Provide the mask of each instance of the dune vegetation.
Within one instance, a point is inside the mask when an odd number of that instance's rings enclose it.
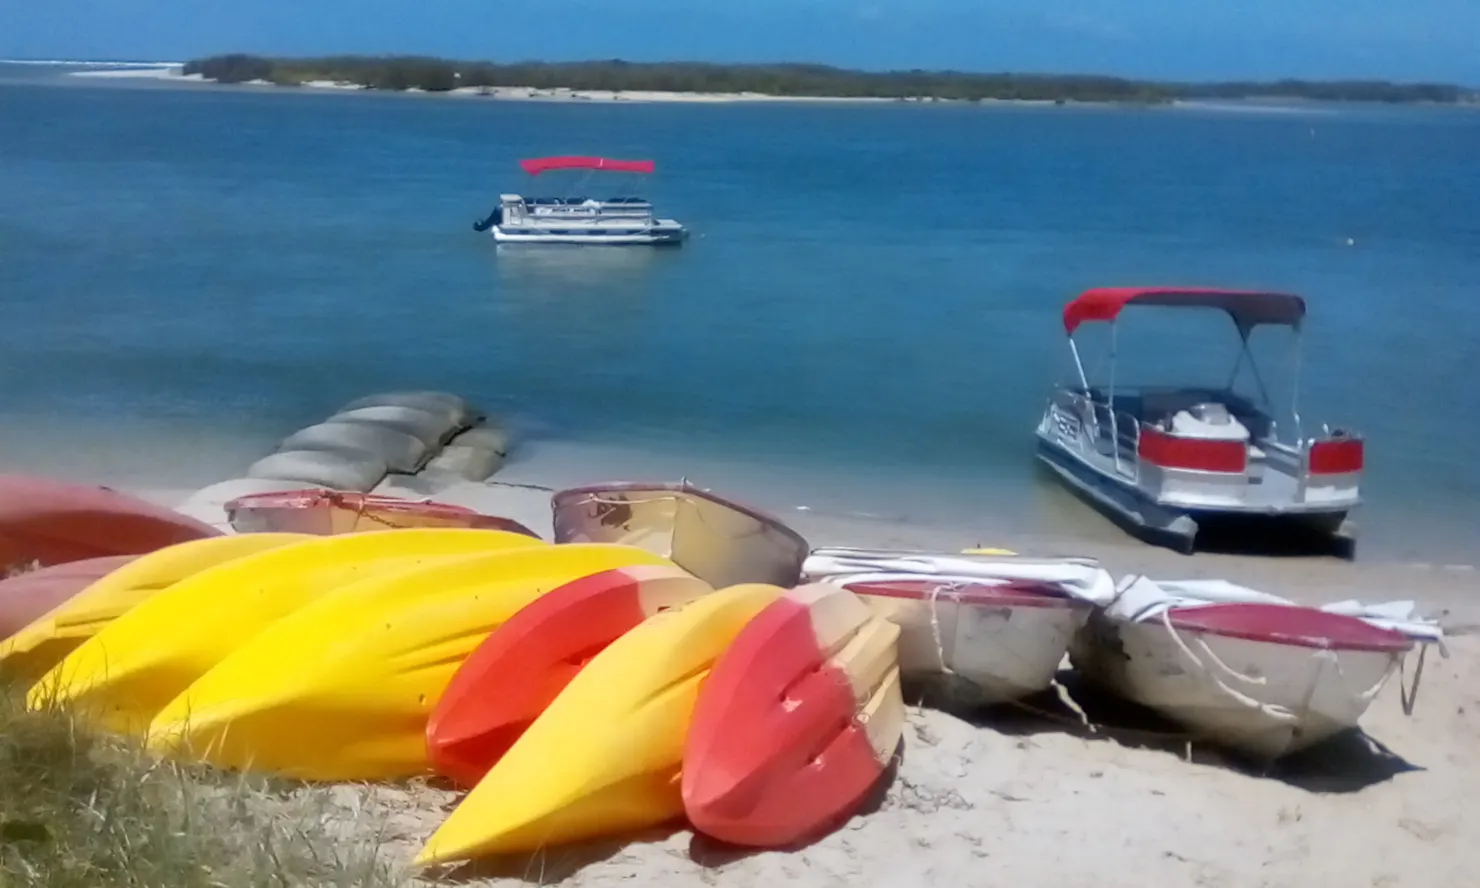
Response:
[[[252,888],[259,886],[304,886],[308,888],[372,888],[401,884],[398,875],[376,856],[376,825],[353,823],[333,809],[331,791],[288,786],[155,759],[127,740],[88,733],[66,711],[27,711],[15,687],[0,688],[0,885],[45,888]]]

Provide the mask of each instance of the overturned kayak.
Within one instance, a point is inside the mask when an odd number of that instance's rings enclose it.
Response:
[[[149,746],[160,752],[180,751],[221,767],[258,770],[292,778],[328,781],[400,779],[430,772],[425,739],[427,719],[459,664],[494,630],[544,593],[592,573],[636,565],[662,566],[666,560],[641,549],[615,545],[530,546],[422,565],[340,586],[271,625],[203,675],[158,714],[149,731]],[[506,683],[522,682],[524,677],[504,676]]]
[[[74,561],[23,573],[0,580],[0,640],[6,640],[38,618],[70,599],[101,578],[139,557],[134,555],[118,555]]]
[[[70,704],[80,716],[123,733],[143,733],[160,710],[223,659],[271,624],[341,585],[434,560],[546,544],[524,535],[489,530],[414,529],[391,532],[312,538],[230,561],[185,579],[143,601],[76,648],[31,688],[27,704],[36,709],[54,702]]]
[[[611,542],[640,546],[672,559],[676,564],[716,588],[743,583],[765,583],[788,587],[796,585],[809,548],[805,539],[777,519],[688,484],[653,484],[619,482],[562,490],[551,497],[556,542]]]
[[[175,543],[218,535],[214,528],[172,510],[105,487],[74,484],[38,477],[0,474],[0,575],[7,569],[35,565],[43,567],[92,558],[146,553]]]
[[[741,846],[785,847],[819,836],[854,813],[887,769],[900,742],[905,719],[896,646],[900,628],[872,612],[854,593],[836,586],[816,584],[796,588],[768,606],[743,629],[715,665],[699,694],[683,755],[682,792],[685,814],[697,830],[722,841]]]
[[[1072,663],[1089,681],[1178,722],[1200,737],[1265,762],[1309,747],[1357,725],[1374,698],[1416,645],[1437,642],[1442,634],[1436,622],[1415,618],[1411,601],[1366,607],[1350,601],[1314,609],[1224,581],[1159,581],[1127,577],[1115,601],[1092,617],[1071,646]]]
[[[714,662],[750,620],[785,591],[775,586],[755,584],[727,587],[650,618],[606,648],[581,670],[433,834],[416,860],[421,865],[439,864],[489,855],[530,851],[552,845],[622,834],[677,819],[683,814],[679,770],[695,699]]]
[[[464,662],[453,677],[426,726],[426,749],[437,772],[469,788],[479,781],[592,658],[649,617],[713,591],[709,585],[673,565],[639,565],[608,570],[578,579],[534,600],[492,633]]]
[[[225,504],[225,510],[234,529],[240,533],[285,532],[320,535],[330,535],[394,529],[451,527],[499,530],[539,537],[535,532],[516,521],[449,504],[381,495],[316,489],[304,489],[251,494],[239,497]]]
[[[84,641],[142,601],[188,577],[231,560],[311,538],[300,534],[262,534],[214,536],[169,546],[143,556],[126,556],[127,564],[121,564],[35,618],[0,644],[0,673],[33,680],[46,673]],[[97,562],[74,562],[79,566]]]

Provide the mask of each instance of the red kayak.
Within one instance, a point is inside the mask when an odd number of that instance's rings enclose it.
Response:
[[[104,576],[134,560],[138,555],[116,555],[71,562],[22,573],[0,581],[0,641],[6,639],[71,598]]]
[[[556,588],[532,602],[490,635],[462,664],[445,690],[427,725],[428,756],[437,772],[467,787],[475,785],[592,658],[648,617],[713,591],[709,585],[682,570],[664,566],[633,566],[600,572]]]
[[[165,507],[104,487],[73,484],[42,478],[0,474],[0,569],[37,563],[48,566],[98,557],[144,554],[177,543],[220,535],[216,529]]]
[[[873,612],[856,594],[835,585],[813,584],[793,589],[749,622],[716,663],[699,693],[685,747],[682,768],[682,794],[685,811],[695,829],[722,842],[751,847],[787,847],[818,837],[853,814],[886,771],[901,739],[905,717],[897,655],[898,627]]]
[[[538,534],[514,520],[483,514],[465,507],[429,501],[410,500],[391,496],[312,489],[246,494],[224,505],[231,524],[238,532],[284,532],[327,535],[390,529],[447,527],[504,530],[538,538]]]

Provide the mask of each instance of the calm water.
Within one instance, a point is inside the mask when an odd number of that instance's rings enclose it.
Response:
[[[1058,312],[1076,291],[1101,283],[1169,282],[1292,289],[1310,300],[1300,403],[1308,421],[1354,426],[1370,436],[1363,553],[1437,560],[1466,553],[1480,534],[1480,397],[1474,383],[1480,318],[1480,113],[1438,109],[1158,110],[873,106],[520,104],[446,98],[298,93],[104,83],[0,67],[0,438],[9,464],[44,464],[85,438],[92,460],[128,461],[107,449],[160,447],[161,434],[188,435],[169,459],[203,465],[224,445],[231,474],[276,437],[365,392],[402,387],[446,387],[508,415],[550,445],[642,449],[702,482],[728,471],[756,487],[734,493],[772,506],[802,502],[1004,528],[1066,524],[1066,531],[1098,533],[1099,521],[1035,476],[1031,434],[1048,387],[1068,365]],[[660,210],[689,224],[696,236],[680,250],[534,248],[502,253],[469,229],[503,190],[528,188],[515,159],[554,152],[656,157],[660,173],[646,188]],[[1232,359],[1227,324],[1147,313],[1124,326],[1122,344],[1141,349],[1136,376],[1168,375],[1204,358]],[[1289,382],[1274,363],[1267,383]]]

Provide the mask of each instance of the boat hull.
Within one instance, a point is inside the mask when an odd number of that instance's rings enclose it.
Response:
[[[118,555],[141,555],[180,542],[220,535],[218,530],[170,509],[104,487],[74,484],[40,477],[4,475],[0,477],[0,574],[7,568],[33,566],[47,567],[74,561]]]
[[[135,555],[118,555],[68,562],[0,580],[0,641],[8,640],[33,622],[72,598],[108,574],[139,557]]]
[[[228,502],[225,508],[232,526],[239,533],[272,532],[329,535],[411,528],[459,528],[501,530],[538,538],[534,531],[513,520],[484,514],[461,506],[380,495],[311,489],[246,495]]]
[[[1118,481],[1065,451],[1063,447],[1039,435],[1037,439],[1037,457],[1041,464],[1074,494],[1128,533],[1145,542],[1166,547],[1188,555],[1195,553],[1198,532],[1209,522],[1249,522],[1271,526],[1281,524],[1334,538],[1345,557],[1353,557],[1357,531],[1346,507],[1279,513],[1262,513],[1239,510],[1189,509],[1158,502],[1131,483]]]
[[[555,542],[604,542],[634,545],[670,558],[681,567],[718,589],[742,583],[765,583],[788,588],[797,584],[810,549],[806,540],[777,519],[729,501],[686,483],[675,484],[616,482],[558,491],[552,498]]]
[[[491,229],[495,242],[502,243],[583,244],[594,245],[680,245],[687,237],[687,230],[679,226],[666,226],[615,228],[611,231],[604,231],[599,228],[571,228],[549,229],[533,227],[494,225]]]
[[[1014,701],[1049,688],[1074,636],[1088,618],[1089,604],[1051,591],[1051,587],[1022,583],[993,584],[922,579],[843,583],[862,598],[874,612],[900,627],[899,658],[902,676],[960,706],[979,706]]]
[[[1270,761],[1316,744],[1355,726],[1412,644],[1402,635],[1368,625],[1360,620],[1306,608],[1241,604],[1174,609],[1144,622],[1115,621],[1096,613],[1069,646],[1072,665],[1094,685],[1154,710],[1202,737],[1258,760]],[[1301,622],[1323,624],[1320,633],[1281,630]],[[1332,638],[1341,635],[1367,640],[1342,644]]]

